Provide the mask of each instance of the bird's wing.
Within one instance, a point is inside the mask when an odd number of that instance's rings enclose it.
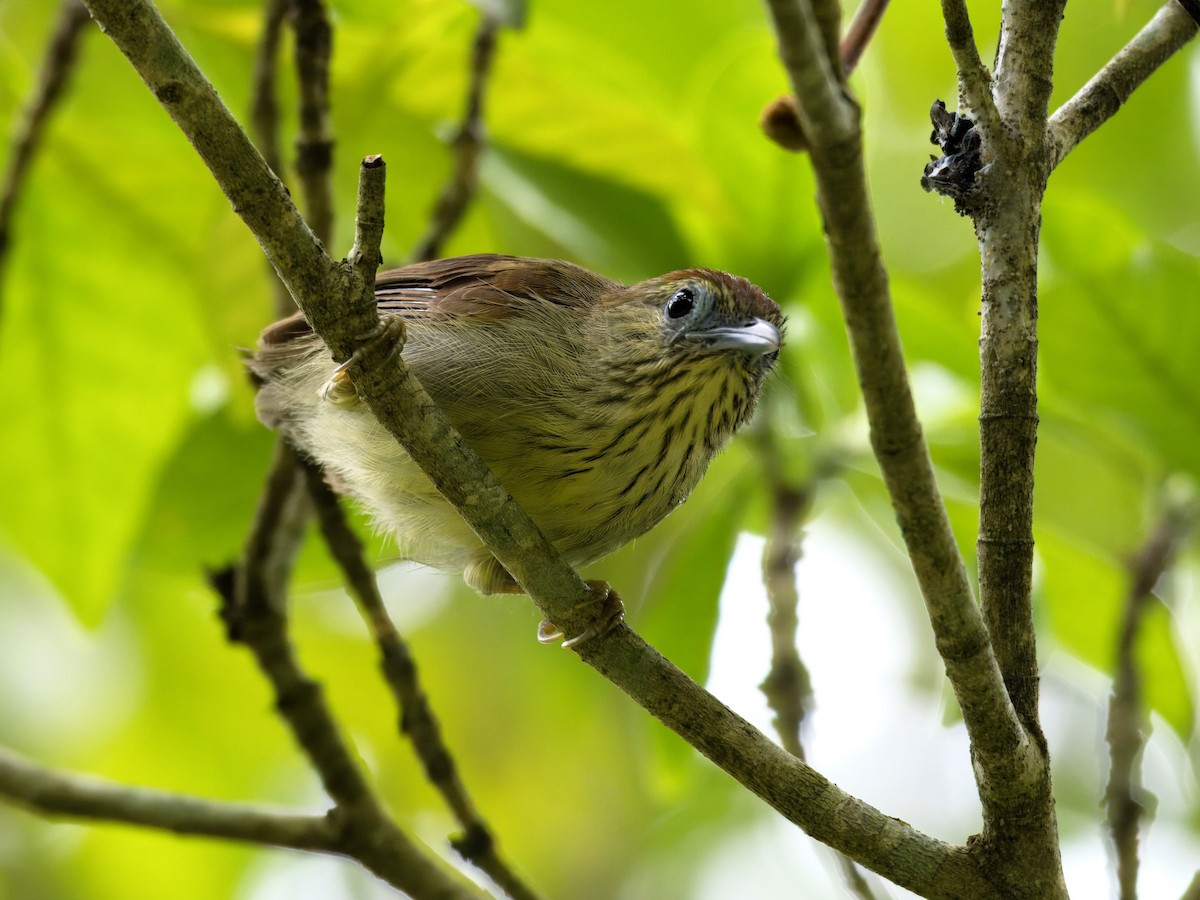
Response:
[[[585,307],[596,302],[600,296],[618,289],[619,285],[578,266],[563,261],[524,258],[486,254],[480,254],[423,262],[378,274],[376,281],[376,294],[380,312],[398,314],[409,320],[447,320],[462,317],[477,319],[500,319],[519,314],[531,304],[548,302],[559,305]]]
[[[532,304],[549,302],[564,306],[585,307],[596,302],[599,297],[619,289],[619,284],[568,262],[487,254],[478,254],[422,262],[379,273],[376,278],[376,297],[380,312],[401,316],[410,321],[444,321],[467,317],[478,320],[496,320],[519,314]],[[300,312],[267,326],[260,336],[260,347],[280,348],[308,337],[312,331]]]

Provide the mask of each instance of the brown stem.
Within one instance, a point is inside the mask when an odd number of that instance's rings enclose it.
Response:
[[[453,139],[454,163],[452,174],[435,204],[427,230],[412,253],[413,262],[434,259],[441,255],[446,241],[458,226],[477,190],[479,165],[485,142],[483,117],[485,93],[493,62],[500,22],[489,13],[484,13],[474,38],[467,95],[463,119]]]
[[[442,795],[465,831],[450,843],[460,855],[484,872],[513,900],[532,900],[537,896],[500,856],[493,835],[471,800],[459,776],[454,759],[441,737],[440,726],[421,684],[415,661],[406,642],[396,628],[383,602],[374,573],[365,561],[362,544],[347,522],[342,506],[326,483],[322,469],[306,461],[304,468],[309,490],[325,542],[344,575],[357,606],[379,648],[382,672],[400,710],[400,730],[409,737],[423,765],[427,777]]]
[[[854,71],[862,55],[873,36],[888,6],[889,0],[863,0],[846,30],[839,45],[839,57],[843,71],[847,77]]]
[[[1139,862],[1138,835],[1140,821],[1146,813],[1145,792],[1141,784],[1139,762],[1146,738],[1143,728],[1146,718],[1141,680],[1135,649],[1145,612],[1154,599],[1154,588],[1171,565],[1180,546],[1189,534],[1194,521],[1195,509],[1189,506],[1168,510],[1130,565],[1130,583],[1116,649],[1116,661],[1106,734],[1110,749],[1110,772],[1106,792],[1107,818],[1116,864],[1120,900],[1136,900]]]
[[[331,181],[334,142],[330,120],[329,89],[329,71],[332,48],[332,30],[324,0],[292,0],[292,16],[295,35],[295,58],[300,96],[299,114],[300,132],[296,142],[297,154],[296,166],[303,194],[306,217],[318,239],[328,247],[331,241],[334,218]]]

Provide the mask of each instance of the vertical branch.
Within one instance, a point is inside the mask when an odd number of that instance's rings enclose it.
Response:
[[[49,117],[67,84],[77,55],[79,37],[90,16],[86,7],[78,0],[64,0],[43,61],[35,90],[24,110],[12,137],[12,150],[0,190],[0,274],[11,238],[11,220],[35,152],[40,143]],[[0,312],[3,296],[0,290]]]
[[[283,22],[291,0],[265,0],[263,27],[256,54],[252,93],[251,129],[256,143],[268,166],[278,175],[282,170],[282,160],[279,145],[279,118],[276,75]],[[276,314],[282,318],[296,309],[294,301],[280,280],[272,274]]]
[[[820,474],[798,487],[785,476],[779,450],[769,420],[762,422],[764,430],[758,443],[758,451],[771,499],[770,519],[762,561],[763,579],[769,603],[768,622],[772,643],[771,667],[760,688],[775,716],[773,723],[783,748],[801,760],[806,759],[801,730],[813,698],[810,676],[797,647],[799,596],[796,579],[796,566],[802,555],[801,539],[803,525],[810,512]],[[862,900],[873,900],[875,893],[854,861],[843,853],[832,850],[849,892]]]
[[[1145,611],[1154,598],[1154,587],[1172,564],[1178,549],[1192,528],[1195,510],[1190,508],[1167,509],[1154,532],[1130,564],[1130,584],[1116,650],[1116,664],[1106,734],[1110,749],[1110,772],[1106,791],[1107,817],[1114,854],[1120,900],[1136,900],[1139,863],[1138,834],[1140,821],[1146,812],[1139,762],[1146,738],[1143,728],[1146,715],[1135,649]]]
[[[767,483],[770,499],[770,517],[762,561],[762,570],[769,606],[767,619],[772,641],[771,668],[760,687],[775,717],[773,723],[784,748],[799,759],[806,759],[802,738],[802,726],[812,699],[812,687],[808,671],[801,658],[797,647],[799,597],[795,568],[801,557],[801,529],[811,509],[814,485],[810,482],[802,486],[794,486],[784,475],[778,447],[768,421],[763,423],[764,431],[758,442],[758,454]]]
[[[328,247],[332,237],[333,219],[332,192],[330,182],[334,144],[329,115],[329,71],[332,48],[332,29],[323,0],[293,0],[293,21],[295,33],[295,60],[298,77],[300,100],[299,112],[300,134],[297,140],[297,169],[304,198],[305,213],[315,235]]]
[[[979,578],[981,605],[1008,693],[1026,730],[1043,752],[1047,749],[1038,718],[1039,680],[1032,612],[1033,507],[1034,465],[1038,422],[1037,403],[1038,310],[1037,273],[1041,204],[1050,170],[1045,137],[1048,102],[1052,86],[1053,57],[1064,0],[1010,0],[1005,4],[994,87],[997,112],[1007,128],[985,135],[984,157],[992,164],[981,175],[988,202],[981,206],[975,221],[982,271],[980,358],[981,369]]]
[[[484,98],[493,61],[500,21],[490,13],[483,13],[473,43],[467,95],[463,119],[452,141],[455,156],[452,174],[435,204],[429,226],[412,253],[413,261],[431,260],[440,256],[446,241],[463,217],[477,189],[479,161],[484,147]]]

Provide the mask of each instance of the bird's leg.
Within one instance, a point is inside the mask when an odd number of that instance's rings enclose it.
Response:
[[[564,640],[565,634],[546,619],[541,622],[538,629],[538,640],[542,643],[553,643],[561,640],[563,649],[571,649],[585,642],[606,634],[621,624],[624,620],[625,612],[624,605],[616,591],[606,581],[587,581],[590,592],[589,597],[577,604],[575,608],[595,607],[595,612],[589,625],[580,634]]]
[[[364,360],[381,341],[387,346],[387,354],[379,365],[386,365],[403,347],[406,329],[403,317],[396,315],[383,315],[371,332],[355,337],[359,344],[348,359],[336,367],[330,377],[321,387],[318,392],[322,400],[338,406],[345,406],[357,401],[357,394],[349,374],[349,369]]]

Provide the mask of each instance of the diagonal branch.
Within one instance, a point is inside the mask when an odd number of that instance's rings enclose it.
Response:
[[[424,767],[426,776],[442,795],[464,829],[464,833],[450,842],[457,852],[484,872],[513,900],[531,900],[536,896],[499,855],[493,835],[472,801],[459,777],[453,757],[442,739],[439,724],[421,684],[414,659],[407,644],[394,625],[383,601],[374,574],[365,561],[361,542],[349,526],[339,500],[325,482],[323,472],[314,464],[306,463],[304,469],[320,528],[329,550],[343,572],[358,608],[378,645],[383,673],[400,709],[400,728],[410,739]]]
[[[1168,59],[1196,35],[1198,28],[1197,23],[1176,0],[1169,0],[1156,13],[1149,23],[1073,97],[1055,112],[1049,120],[1047,140],[1051,155],[1050,166],[1055,167],[1082,141],[1116,113],[1136,89]]]
[[[429,225],[412,254],[413,261],[429,260],[439,257],[448,238],[461,221],[477,189],[479,165],[485,142],[483,117],[485,93],[493,62],[500,21],[491,13],[484,12],[473,42],[466,106],[462,122],[452,141],[455,154],[452,174],[435,204]]]

